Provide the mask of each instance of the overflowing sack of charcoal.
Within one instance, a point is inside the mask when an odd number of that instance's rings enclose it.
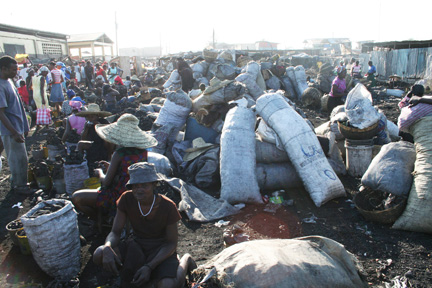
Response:
[[[53,199],[42,202],[38,204],[20,218],[27,236],[33,257],[41,269],[50,276],[57,279],[67,281],[77,276],[80,270],[80,243],[77,216],[70,201],[59,199]]]

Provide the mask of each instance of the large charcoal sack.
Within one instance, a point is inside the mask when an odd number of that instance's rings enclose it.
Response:
[[[88,168],[87,161],[85,161],[80,164],[64,164],[64,178],[66,190],[67,194],[70,196],[76,191],[84,187],[84,180],[85,180],[89,178],[89,172]]]
[[[272,164],[257,163],[256,171],[258,184],[261,190],[268,190],[289,189],[298,187],[302,187],[302,182],[295,169],[289,161],[284,163],[270,163]]]
[[[405,210],[401,216],[397,220],[391,228],[413,231],[417,232],[432,233],[432,161],[432,116],[422,118],[412,125],[409,129],[414,138],[416,153],[416,160],[414,166],[414,178]]]
[[[369,286],[361,277],[362,269],[356,257],[345,249],[343,245],[331,239],[319,236],[309,236],[293,239],[271,239],[247,241],[228,247],[200,267],[215,267],[219,279],[224,287],[251,288],[278,288],[335,287],[356,288]]]
[[[172,133],[170,136],[169,141],[174,141],[178,133],[185,123],[192,109],[192,102],[188,95],[182,90],[179,90],[175,92],[167,92],[167,98],[164,103],[157,118],[154,123],[163,126],[170,124],[171,126],[175,127],[177,131]]]
[[[257,182],[255,170],[256,166],[255,155],[256,155],[255,146],[255,113],[250,109],[242,107],[235,107],[227,113],[222,131],[221,142],[220,162],[221,184],[221,198],[230,203],[262,203],[262,200]]]
[[[253,78],[254,79],[256,79],[257,78],[259,73],[261,73],[261,69],[259,64],[258,63],[253,61],[254,62],[249,62],[241,71],[242,73],[246,73],[250,74]]]
[[[307,107],[311,107],[320,108],[321,106],[321,94],[318,89],[311,87],[309,87],[304,90],[302,95],[301,96],[301,100],[303,104]]]
[[[301,65],[299,65],[294,68],[294,71],[297,85],[298,87],[299,95],[300,97],[303,93],[308,87],[305,71],[304,67]]]
[[[77,276],[80,271],[80,243],[77,216],[70,201],[62,199],[51,199],[38,204],[20,218],[27,236],[33,257],[43,271],[52,277],[61,280],[67,281]],[[41,215],[36,217],[32,216],[39,210],[47,206],[47,204],[60,204],[64,207],[50,214]]]
[[[258,99],[260,96],[264,94],[264,90],[260,88],[255,79],[251,74],[245,73],[243,73],[238,76],[234,79],[237,81],[244,84],[248,90],[250,95],[254,98],[254,100]]]
[[[212,72],[215,76],[221,80],[232,80],[237,76],[236,72],[235,67],[227,64],[218,64],[212,67],[213,68]]]
[[[293,96],[294,99],[298,99],[300,98],[302,94],[297,84],[297,82],[295,72],[295,68],[291,66],[286,68],[286,74],[290,80],[294,89],[295,93]]]
[[[306,189],[309,193],[316,206],[320,206],[326,202],[334,198],[345,196],[345,192],[344,187],[327,160],[318,140],[311,127],[305,121],[287,102],[279,93],[269,93],[260,97],[257,101],[256,109],[258,113],[265,121],[278,135],[283,144],[284,148],[302,180]]]
[[[289,158],[285,150],[280,150],[275,144],[263,141],[256,139],[256,162],[259,163],[268,163],[266,164],[275,163],[288,162]]]
[[[276,91],[280,89],[281,87],[280,81],[278,77],[273,75],[269,79],[265,81],[266,85],[266,86],[268,89],[272,89]]]
[[[154,164],[157,172],[162,174],[166,176],[170,176],[173,172],[172,168],[171,163],[167,157],[161,154],[149,151],[148,154],[147,158],[147,162],[152,163]]]
[[[182,86],[182,82],[181,77],[177,69],[173,70],[168,80],[163,84],[163,88],[169,89],[173,91],[180,89]]]
[[[380,152],[375,156],[361,180],[362,184],[375,190],[379,190],[401,196],[409,194],[413,178],[412,173],[414,169],[414,163],[416,159],[416,154],[414,144],[404,141],[398,141],[382,146]]]
[[[285,75],[281,77],[282,84],[285,91],[288,97],[292,99],[297,99],[296,96],[295,88],[290,79],[287,75]]]

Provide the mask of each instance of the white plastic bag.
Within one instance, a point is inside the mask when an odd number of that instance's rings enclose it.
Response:
[[[172,171],[171,163],[167,157],[161,154],[149,151],[147,157],[147,162],[152,163],[154,164],[157,172],[166,175],[164,176],[169,176],[172,174],[173,170]]]
[[[378,122],[380,117],[378,112],[372,105],[372,97],[370,93],[365,86],[359,83],[348,93],[345,105],[345,111],[351,125],[357,128],[362,129],[369,127]]]
[[[74,164],[70,165],[64,164],[64,177],[66,189],[67,194],[70,196],[76,191],[84,187],[84,180],[88,179],[89,177],[89,173],[87,163],[87,161],[85,161],[80,164]]]

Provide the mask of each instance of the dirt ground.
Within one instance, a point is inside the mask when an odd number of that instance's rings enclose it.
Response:
[[[179,226],[179,238],[178,253],[182,255],[187,252],[191,254],[198,264],[202,264],[224,249],[223,230],[231,230],[235,224],[240,227],[250,240],[268,238],[291,238],[310,235],[321,235],[342,243],[346,249],[358,257],[364,269],[367,281],[371,287],[383,287],[394,278],[406,279],[407,287],[432,287],[431,255],[432,251],[431,235],[404,231],[392,230],[389,225],[382,225],[366,221],[356,209],[351,201],[352,195],[358,191],[360,180],[349,176],[345,176],[341,178],[347,192],[347,197],[335,199],[317,209],[304,189],[299,189],[286,191],[285,199],[293,199],[293,205],[289,206],[270,204],[259,206],[247,205],[240,214],[224,219],[230,223],[226,226],[216,227],[215,222],[202,224],[190,222],[184,214]],[[31,256],[21,254],[20,249],[12,243],[8,233],[5,228],[6,224],[25,213],[34,205],[31,198],[22,197],[9,192],[9,171],[7,163],[3,163],[3,169],[0,175],[0,226],[4,228],[0,229],[0,287],[46,287],[52,279],[43,272]],[[102,243],[108,231],[101,234],[94,231],[90,223],[79,216],[80,233],[87,239],[81,249],[81,271],[79,277],[81,287],[97,287],[105,284],[107,276],[91,262],[91,254]],[[396,98],[378,99],[375,104],[379,105],[390,120],[395,122],[399,113]],[[306,114],[316,127],[329,119],[327,115],[313,110],[303,109]],[[35,143],[44,143],[44,135],[31,133],[26,142],[28,147]],[[177,202],[179,196],[168,191],[167,195]],[[11,208],[18,202],[22,202],[23,208]],[[315,223],[307,223],[306,219],[315,216]]]

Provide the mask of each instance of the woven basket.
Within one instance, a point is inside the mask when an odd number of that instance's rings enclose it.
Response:
[[[347,126],[342,122],[338,122],[338,126],[339,130],[344,137],[349,139],[358,140],[362,140],[371,139],[376,135],[378,127],[378,122],[377,122],[371,126],[363,129],[359,129],[354,127]]]
[[[404,210],[406,205],[406,198],[398,197],[396,201],[396,205],[388,209],[384,210],[372,210],[374,209],[373,205],[377,202],[383,199],[383,192],[367,188],[362,191],[357,193],[354,197],[354,203],[356,207],[360,213],[366,220],[383,224],[392,224],[397,220]]]

